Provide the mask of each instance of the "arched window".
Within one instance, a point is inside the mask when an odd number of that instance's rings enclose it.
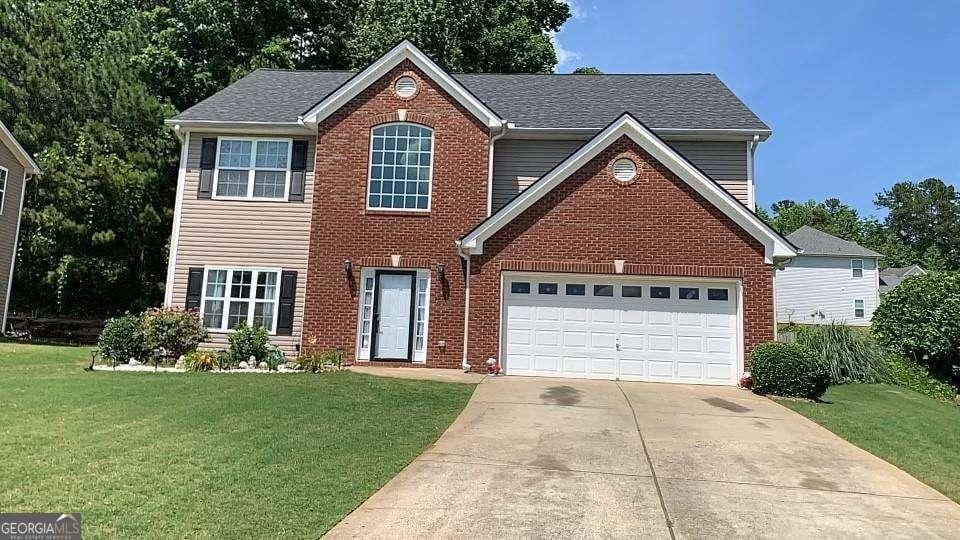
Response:
[[[417,211],[429,211],[431,190],[433,143],[433,130],[427,127],[406,123],[393,123],[375,127],[372,131],[372,143],[367,206],[372,209],[397,209]]]

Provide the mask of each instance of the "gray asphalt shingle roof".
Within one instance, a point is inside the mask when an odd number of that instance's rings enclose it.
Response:
[[[626,111],[652,128],[669,129],[725,129],[770,130],[767,126],[713,74],[600,75],[506,74],[453,74],[460,83],[503,118],[521,127],[550,128],[602,128]],[[197,120],[227,122],[292,122],[353,76],[354,72],[336,71],[304,71],[258,70],[176,116],[175,120]]]
[[[854,242],[845,240],[806,225],[786,236],[791,243],[803,250],[802,255],[873,257],[883,257],[879,253],[861,246]]]

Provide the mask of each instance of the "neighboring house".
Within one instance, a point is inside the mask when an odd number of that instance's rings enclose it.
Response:
[[[775,284],[778,319],[779,323],[828,324],[835,321],[857,326],[869,325],[874,311],[879,303],[879,284],[878,261],[883,255],[854,243],[841,239],[809,226],[804,226],[786,237],[790,242],[801,250],[801,255],[794,258],[777,271]]]
[[[0,296],[0,303],[3,307],[2,332],[7,332],[7,319],[19,234],[19,228],[27,180],[40,174],[40,169],[31,157],[17,141],[3,123],[0,121]]]
[[[224,346],[226,331],[241,320],[267,326],[274,342],[293,355],[342,348],[350,361],[481,369],[489,358],[499,359],[508,374],[735,384],[751,348],[774,337],[773,266],[797,254],[792,246],[754,214],[753,151],[771,131],[713,75],[558,75],[454,74],[446,72],[410,43],[404,41],[360,73],[258,70],[168,121],[183,142],[165,303],[199,309],[212,334],[212,346]]]
[[[911,266],[899,268],[887,268],[880,271],[879,278],[879,291],[881,295],[895,288],[906,278],[916,275],[923,275],[928,273],[923,268],[918,265],[911,265]]]

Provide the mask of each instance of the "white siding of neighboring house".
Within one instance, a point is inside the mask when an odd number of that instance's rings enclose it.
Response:
[[[864,258],[863,278],[854,278],[851,266],[852,257],[798,256],[782,270],[776,270],[775,289],[778,323],[828,324],[832,321],[843,322],[850,325],[867,326],[879,301],[879,288],[877,262],[876,258]],[[854,318],[854,302],[857,298],[864,301],[864,318]],[[822,312],[824,317],[811,317],[816,312]]]

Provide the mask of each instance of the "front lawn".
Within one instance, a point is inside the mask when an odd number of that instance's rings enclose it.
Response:
[[[960,407],[935,400],[903,388],[885,385],[849,384],[832,386],[823,397],[821,403],[780,400],[780,403],[804,415],[858,446],[896,465],[955,501],[960,502]]]
[[[85,537],[184,537],[188,536],[317,538],[399,471],[439,436],[466,404],[474,385],[380,378],[345,372],[321,375],[175,374],[82,372],[89,359],[89,349],[1,343],[0,354],[0,510],[9,511],[81,512]]]

